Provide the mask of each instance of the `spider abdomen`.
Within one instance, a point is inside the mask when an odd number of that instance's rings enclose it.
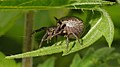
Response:
[[[81,20],[76,17],[67,17],[60,19],[62,22],[61,26],[65,25],[64,29],[65,33],[67,33],[68,36],[69,34],[69,38],[75,38],[74,35],[77,35],[75,36],[80,37],[83,32],[84,25],[83,24],[82,20]]]

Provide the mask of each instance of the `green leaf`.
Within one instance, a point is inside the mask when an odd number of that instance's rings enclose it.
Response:
[[[113,54],[108,56],[106,59],[106,60],[117,59],[117,60],[120,59],[120,53],[116,53],[114,52]]]
[[[14,24],[18,17],[20,16],[21,12],[17,10],[12,11],[14,10],[0,10],[0,36],[4,35]]]
[[[21,63],[16,63],[15,60],[5,59],[5,55],[1,52],[0,53],[0,67],[21,67]]]
[[[92,54],[96,51],[95,50],[94,48],[89,48],[85,54],[83,59],[86,58],[87,58],[91,55],[94,55]]]
[[[92,48],[88,49],[88,50],[85,56],[84,55],[82,59],[81,59],[78,54],[76,54],[71,65],[71,67],[119,67],[120,63],[119,65],[118,60],[117,62],[114,60],[120,59],[120,53],[118,53],[112,52],[116,49],[112,48],[105,47],[103,48],[97,49],[96,51]]]
[[[99,30],[103,35],[108,43],[108,44],[110,48],[113,40],[114,34],[114,26],[112,21],[108,13],[103,9],[100,8],[97,10],[101,11],[102,15],[101,17],[102,21],[101,19],[101,24],[99,28]],[[103,28],[104,28],[104,29],[103,30]]]
[[[81,59],[80,57],[79,54],[76,54],[73,59],[72,64],[71,63],[70,67],[78,67],[79,63],[80,65]]]
[[[55,57],[52,57],[48,59],[42,64],[40,64],[36,67],[54,67],[55,63]]]
[[[20,1],[15,0],[13,1],[1,1],[0,6],[1,4],[0,8],[1,8],[5,9],[3,8],[8,9],[43,9],[58,8],[74,8],[78,6],[82,8],[93,8],[94,6],[98,6],[110,4],[115,4],[112,2],[99,0],[95,1],[97,0],[88,0],[90,1],[86,0],[85,1],[83,0],[63,0],[65,1],[59,0],[31,0],[25,1],[27,0],[22,1],[24,0]]]
[[[98,63],[102,61],[100,60],[105,60],[107,56],[108,56],[112,53],[114,49],[113,48],[109,48],[105,47],[105,48],[98,49],[97,51],[93,52],[93,54],[88,54],[88,57],[84,57],[79,65],[79,67],[96,67],[97,65],[100,66],[97,64],[100,64]]]
[[[55,45],[48,47],[44,47],[40,49],[33,51],[20,54],[8,56],[5,58],[21,58],[28,57],[32,56],[30,57],[40,56],[49,55],[54,53],[58,53],[61,52],[66,49],[66,43],[65,45],[61,45],[55,46]],[[60,42],[59,41],[59,43],[60,43]]]

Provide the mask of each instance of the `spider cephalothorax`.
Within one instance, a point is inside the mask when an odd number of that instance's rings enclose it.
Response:
[[[43,41],[51,39],[54,37],[57,37],[59,35],[66,37],[66,42],[68,47],[69,41],[70,38],[74,38],[77,39],[79,43],[80,43],[79,39],[83,32],[84,25],[83,24],[82,20],[78,19],[80,18],[74,17],[64,17],[59,19],[55,18],[57,22],[57,25],[56,26],[48,27],[43,27],[39,29],[34,31],[35,32],[41,31],[43,29],[47,30],[46,31],[46,32],[42,39],[40,43],[40,47],[41,46]]]

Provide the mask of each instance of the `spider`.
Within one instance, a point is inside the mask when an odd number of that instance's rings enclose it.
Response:
[[[77,39],[80,44],[81,44],[79,40],[79,39],[82,34],[84,29],[84,25],[82,20],[76,17],[72,16],[68,17],[63,17],[59,19],[58,19],[55,17],[57,24],[56,26],[47,27],[43,27],[34,31],[33,32],[33,33],[38,32],[42,30],[46,30],[46,32],[42,38],[40,44],[39,48],[40,46],[41,48],[43,41],[50,40],[54,37],[57,37],[58,35],[66,37],[66,43],[68,48],[69,43],[69,39]]]

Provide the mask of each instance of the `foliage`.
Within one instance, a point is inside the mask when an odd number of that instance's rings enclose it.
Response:
[[[115,48],[109,48],[105,47],[105,48],[98,49],[96,52],[94,49],[89,49],[85,56],[84,55],[83,59],[80,59],[79,55],[77,53],[75,56],[70,67],[118,67],[120,65],[118,61],[119,58],[120,60],[120,56],[119,53],[113,53],[114,49]],[[111,64],[107,62],[113,61],[111,60],[114,59],[113,63],[114,62],[117,61],[117,62],[114,66],[114,63]],[[114,58],[113,56],[114,54]]]
[[[104,37],[110,48],[102,48],[97,50],[97,51],[93,49],[89,49],[88,52],[83,55],[83,58],[78,56],[80,55],[78,54],[76,54],[74,58],[70,67],[94,67],[92,66],[98,67],[97,65],[99,65],[99,67],[106,67],[106,66],[111,67],[115,65],[118,66],[120,65],[120,54],[116,52],[112,52],[115,50],[119,51],[119,47],[115,48],[115,49],[110,47],[112,46],[116,46],[116,44],[120,44],[114,40],[117,43],[113,44],[112,44],[114,35],[114,26],[111,17],[114,18],[118,18],[118,14],[115,14],[115,16],[111,15],[109,16],[108,12],[111,13],[113,12],[110,10],[106,11],[103,6],[114,7],[115,2],[112,2],[100,0],[64,0],[66,1],[58,0],[22,0],[16,1],[18,0],[10,1],[2,0],[0,4],[1,5],[0,8],[1,8],[0,13],[0,36],[1,41],[5,42],[6,43],[8,42],[9,44],[5,47],[9,53],[7,53],[12,56],[6,56],[6,57],[2,54],[0,54],[0,57],[2,57],[2,61],[0,61],[0,65],[6,64],[10,66],[12,64],[13,66],[11,67],[20,67],[20,64],[15,62],[14,60],[7,60],[10,59],[17,58],[32,57],[49,55],[53,54],[58,53],[60,54],[62,51],[62,56],[66,57],[65,56],[65,55],[70,56],[68,55],[74,54],[74,52],[82,51],[83,49],[85,50],[88,48],[86,47],[94,46],[94,43],[103,37]],[[28,52],[20,54],[13,55],[9,54],[10,53],[12,53],[6,48],[8,48],[14,51],[15,50],[13,49],[18,50],[18,44],[17,42],[15,45],[12,49],[8,46],[12,46],[13,43],[9,43],[7,38],[6,39],[5,37],[6,41],[3,41],[2,38],[3,37],[7,35],[7,36],[11,36],[11,40],[14,36],[16,41],[17,40],[18,40],[16,36],[12,33],[18,34],[23,35],[23,27],[25,26],[20,24],[24,23],[25,18],[24,15],[28,10],[33,10],[35,14],[34,20],[35,24],[36,24],[34,28],[38,28],[44,26],[51,26],[56,24],[54,19],[52,18],[55,16],[59,18],[65,16],[73,15],[78,17],[82,19],[84,21],[85,27],[85,32],[83,36],[80,40],[81,40],[83,44],[81,46],[76,40],[69,43],[69,47],[70,48],[66,49],[66,42],[65,40],[61,40],[58,42],[53,43],[49,45],[53,45],[51,46],[44,47]],[[51,66],[49,67],[54,67],[55,62],[55,58],[53,57],[51,57],[43,63],[44,64],[39,63],[38,67],[46,67]],[[115,37],[114,39],[119,40],[120,37],[119,36],[120,32],[119,27],[119,19],[116,20],[118,20],[115,26],[118,26],[115,31]],[[101,48],[101,44],[104,44],[102,40],[102,42],[96,45]],[[37,38],[41,39],[42,35],[41,34],[42,33],[44,32],[40,32],[40,36],[40,37]],[[0,43],[1,44],[0,46],[7,45],[3,43]],[[111,65],[112,62],[116,62],[116,64]],[[13,29],[14,27],[15,31],[10,29]],[[8,59],[3,59],[4,57]],[[119,0],[116,1],[119,3]],[[113,6],[108,6],[108,5],[112,5]],[[119,12],[115,12],[113,13],[117,13]],[[20,40],[21,43],[20,44],[23,42],[21,41]],[[19,23],[19,24],[16,23],[20,22]],[[36,45],[36,43],[33,44]],[[19,49],[23,49],[21,48],[19,48]]]
[[[48,59],[43,63],[38,65],[37,67],[54,67],[55,63],[55,57],[52,57]]]
[[[1,5],[0,8],[11,9],[45,9],[56,8],[60,8],[69,7],[73,8],[77,6],[79,6],[81,8],[92,8],[96,6],[104,5],[109,4],[113,4],[113,2],[98,0],[90,0],[92,1],[84,0],[67,0],[63,1],[59,0],[31,0],[25,1],[27,0],[21,1],[16,1],[18,0],[14,1],[2,1],[0,5]]]
[[[12,12],[14,11],[9,10],[9,13],[8,10],[0,10],[0,22],[1,20],[0,25],[0,36],[4,35],[15,23],[15,22],[19,16],[20,16],[21,12],[16,10],[17,11]],[[2,19],[6,18],[5,19],[5,20]]]
[[[21,67],[21,63],[16,63],[15,60],[7,59],[5,59],[5,55],[1,52],[0,53],[0,67]]]
[[[112,52],[116,49],[112,48],[105,47],[100,49],[99,49],[96,51],[92,48],[89,49],[83,58],[80,57],[78,53],[76,54],[75,55],[70,66],[71,67],[118,67],[120,64],[118,61],[120,58],[120,53],[114,53]],[[56,67],[54,66],[55,64],[55,59],[56,58],[52,57],[50,58],[43,63],[38,65],[38,67],[40,66],[41,67]],[[117,62],[115,63],[109,64],[111,63],[109,62]]]
[[[48,47],[44,47],[40,49],[33,51],[21,54],[11,56],[5,57],[8,58],[19,58],[28,57],[33,56],[31,57],[36,56],[40,56],[47,55],[55,53],[63,52],[63,55],[66,55],[77,51],[85,48],[91,45],[101,37],[104,36],[106,39],[108,43],[109,47],[111,47],[111,44],[113,40],[114,31],[114,27],[110,17],[109,16],[107,12],[103,9],[99,7],[94,7],[93,12],[91,12],[89,13],[93,16],[88,20],[90,21],[86,20],[87,21],[88,21],[91,27],[87,34],[82,38],[83,42],[83,45],[78,45],[80,44],[76,41],[75,43],[77,44],[74,45],[74,42],[70,42],[69,47],[70,45],[69,50],[70,50],[69,52],[66,48],[66,44],[64,40],[62,44],[62,45],[55,46],[56,42],[53,46]],[[90,17],[89,15],[86,17]],[[91,8],[92,7],[88,8],[91,9]],[[61,42],[57,43],[58,44]],[[73,45],[74,47],[72,48]]]

